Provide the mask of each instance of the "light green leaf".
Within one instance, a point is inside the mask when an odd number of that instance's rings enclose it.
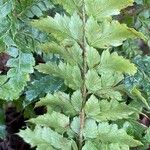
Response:
[[[62,73],[64,77],[65,83],[67,86],[75,90],[77,90],[81,88],[82,84],[83,80],[82,82],[81,74],[80,70],[78,66],[71,66],[67,64],[65,68],[64,66]],[[63,66],[59,67],[62,68],[62,67]]]
[[[49,33],[52,33],[54,37],[57,37],[59,39],[63,39],[68,37],[68,27],[66,30],[65,25],[67,24],[68,26],[69,22],[69,17],[66,16],[62,17],[58,14],[56,14],[55,18],[50,17],[39,19],[41,20],[36,20],[31,23],[32,26],[41,30],[42,31]],[[62,21],[60,25],[59,24],[60,21]]]
[[[38,118],[33,118],[29,120],[29,122],[34,123],[34,124],[43,126],[52,128],[59,133],[63,134],[67,129],[69,126],[69,117],[66,116],[58,112],[53,111],[50,115],[49,113],[36,117]]]
[[[110,70],[122,73],[126,73],[132,75],[134,75],[137,71],[137,69],[134,64],[132,64],[129,60],[122,57],[123,56],[118,56],[118,54],[114,52],[115,53],[110,54],[108,50],[107,50],[103,52],[101,56],[101,61],[98,69],[99,71],[99,73],[104,72],[108,70]]]
[[[126,8],[128,6],[132,6],[134,1],[135,0],[118,0],[120,1],[114,0],[85,0],[86,9],[87,13],[89,16],[93,16],[95,19],[100,21],[101,20],[104,18],[119,14],[121,9]]]
[[[83,146],[82,150],[90,150],[88,149],[93,150],[98,150],[96,146],[90,141],[86,141],[84,146]]]
[[[49,150],[57,149],[66,150],[71,150],[72,141],[69,141],[69,140],[65,138],[61,135],[54,131],[49,128],[46,127],[36,126],[34,130],[33,131],[28,128],[24,130],[21,130],[18,135],[21,137],[28,143],[33,147],[37,146],[38,150],[43,150],[43,147]]]
[[[52,95],[53,94],[47,94],[47,96],[43,98],[41,98],[39,102],[36,103],[36,107],[43,106],[48,106],[54,108],[52,109],[59,112],[63,112],[64,114],[73,116],[77,113],[71,103],[70,96],[62,92],[58,92]]]
[[[62,77],[61,73],[62,73],[60,68],[58,68],[60,67],[55,64],[57,63],[48,62],[45,64],[40,64],[35,67],[35,69],[39,70],[38,71],[43,73],[46,74],[57,76]],[[65,67],[65,64],[64,65]]]
[[[83,101],[81,92],[80,91],[76,91],[72,94],[71,98],[71,102],[74,108],[77,112],[80,112],[82,107],[82,101]]]
[[[98,130],[96,122],[94,120],[90,119],[86,119],[84,127],[84,131],[83,129],[84,133],[84,137],[87,138],[93,139],[97,137],[98,135],[97,128]]]
[[[89,70],[86,75],[86,86],[89,91],[90,92],[94,93],[99,90],[101,89],[101,79],[97,72],[94,70]]]
[[[118,126],[115,124],[110,124],[110,126],[107,122],[99,123],[97,127],[97,124],[93,122],[95,121],[90,120],[89,124],[85,127],[87,132],[86,133],[88,134],[85,134],[87,140],[92,140],[93,137],[94,139],[92,144],[89,144],[96,149],[112,150],[114,145],[114,148],[117,148],[117,150],[128,150],[130,146],[131,147],[134,147],[142,145],[142,143],[134,139],[133,138],[132,136],[128,135],[124,129],[118,129]],[[93,128],[90,127],[91,122]],[[91,135],[89,138],[88,135],[91,134]],[[86,149],[86,146],[85,147]]]
[[[77,134],[79,134],[80,128],[80,121],[79,117],[74,117],[72,123],[71,121],[71,125],[70,125],[72,130]]]
[[[57,77],[59,77],[65,80],[65,84],[71,88],[75,90],[78,90],[81,86],[82,82],[80,70],[78,66],[72,66],[68,64],[62,63],[62,62],[57,66],[56,64],[49,62],[45,64],[39,64],[39,65],[35,67],[38,71],[44,73],[56,76]]]
[[[82,30],[83,32],[83,26],[81,25],[83,25],[82,21],[78,15],[76,14],[78,13],[74,13],[71,18],[69,26],[70,31],[71,35],[73,38],[74,39],[80,42],[81,41],[82,41],[83,34]]]
[[[88,117],[89,116],[95,116],[99,114],[100,112],[100,108],[98,100],[93,94],[88,100],[86,103],[85,107],[85,111]]]
[[[87,62],[89,69],[91,69],[97,66],[100,62],[100,56],[97,50],[92,47],[88,46],[87,47]]]
[[[89,18],[86,25],[86,36],[91,47],[92,46],[98,48],[108,48],[113,46],[118,47],[116,46],[122,45],[123,41],[124,41],[129,38],[135,39],[136,38],[141,38],[145,40],[146,40],[145,36],[141,33],[136,31],[136,30],[132,28],[128,28],[125,24],[121,24],[117,21],[113,21],[105,20],[100,24],[97,23],[93,18]],[[93,31],[94,30],[96,31]]]
[[[118,101],[113,100],[109,102],[105,100],[103,100],[99,102],[99,105],[100,113],[96,115],[93,115],[89,114],[89,116],[90,116],[96,120],[100,122],[103,121],[108,121],[106,120],[110,121],[109,120],[115,121],[119,119],[126,119],[130,117],[130,115],[134,114],[136,112],[133,110],[134,109],[127,106],[127,105],[123,103],[119,103]]]
[[[80,41],[82,38],[82,21],[78,15],[76,14],[78,13],[74,13],[69,19],[69,17],[65,15],[63,16],[59,14],[56,14],[54,18],[51,17],[43,18],[39,20],[32,22],[32,26],[33,26],[45,32],[50,33],[56,38],[61,41],[61,40],[68,39],[68,38],[73,39],[77,41]]]
[[[121,145],[117,143],[106,144],[102,143],[98,143],[91,141],[86,141],[85,146],[84,144],[83,150],[89,150],[90,147],[92,150],[100,150],[98,149],[103,150],[129,150],[129,146],[127,145]]]
[[[99,24],[97,22],[93,17],[89,17],[89,18],[86,23],[85,30],[86,28],[86,34],[85,32],[87,39],[88,37],[88,40],[90,44],[91,46],[92,44],[90,43],[94,43],[94,41],[101,38],[102,28],[100,28]]]
[[[105,144],[101,143],[103,144],[100,144],[100,149],[105,150],[129,150],[129,146],[127,145],[118,144],[118,143]]]
[[[112,88],[104,88],[104,89],[97,91],[95,94],[100,97],[104,99],[109,99],[113,100],[122,101],[123,100],[122,97],[121,93],[118,91]]]
[[[98,136],[99,140],[103,143],[117,143],[123,145],[128,145],[130,147],[134,147],[142,145],[142,143],[134,139],[133,138],[132,136],[128,135],[124,129],[118,129],[118,126],[115,124],[110,124],[110,126],[107,122],[105,123],[99,123],[98,128]]]
[[[66,41],[63,41],[62,45],[60,45],[54,42],[42,44],[39,47],[46,53],[50,53],[59,54],[62,58],[63,56],[63,59],[71,65],[73,66],[79,64],[80,66],[82,65],[82,61],[81,57],[82,55],[82,51],[78,44],[76,43],[72,43],[72,45],[70,46],[66,46],[66,42],[64,46],[64,43]],[[69,42],[68,40],[69,44],[71,41]]]
[[[124,79],[124,77],[122,73],[113,71],[111,70],[99,70],[99,73],[101,76],[102,87],[105,88],[111,87],[109,88],[114,87],[118,84],[118,83]]]
[[[55,4],[59,4],[63,6],[66,11],[71,14],[73,14],[75,10],[80,10],[82,5],[82,0],[53,0]]]

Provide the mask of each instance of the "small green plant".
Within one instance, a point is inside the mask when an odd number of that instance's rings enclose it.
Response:
[[[112,16],[119,14],[120,10],[128,6],[132,6],[134,0],[59,0],[55,0],[54,3],[62,5],[66,12],[64,15],[56,14],[54,18],[50,17],[45,18],[32,22],[32,26],[33,26],[47,33],[50,33],[53,38],[49,43],[47,42],[39,46],[44,52],[49,53],[57,54],[61,57],[59,63],[52,62],[48,62],[45,64],[38,64],[35,68],[40,72],[57,77],[62,78],[68,88],[67,92],[56,92],[53,94],[48,94],[37,102],[35,107],[43,106],[47,106],[47,113],[36,118],[29,119],[29,122],[35,124],[33,131],[29,128],[20,131],[19,136],[23,137],[26,142],[30,143],[32,147],[37,147],[38,150],[48,149],[49,150],[82,150],[128,150],[133,147],[144,146],[149,142],[149,128],[146,132],[146,127],[145,127],[138,123],[139,115],[142,111],[142,107],[146,107],[148,109],[150,108],[146,100],[142,97],[141,93],[136,88],[130,93],[128,93],[133,99],[133,101],[127,103],[125,98],[127,91],[126,91],[122,82],[125,74],[134,75],[137,71],[137,67],[128,60],[117,54],[116,52],[112,53],[109,52],[109,48],[119,46],[128,38],[132,39],[139,38],[146,39],[143,35],[132,28],[128,28],[125,24],[121,24],[117,21],[112,19]],[[135,106],[134,105],[134,101],[141,107]],[[134,93],[133,98],[131,94]]]

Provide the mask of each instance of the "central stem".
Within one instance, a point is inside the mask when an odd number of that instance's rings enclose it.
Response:
[[[82,2],[82,15],[83,31],[82,43],[81,45],[82,51],[83,65],[82,70],[81,74],[82,72],[82,77],[83,83],[81,88],[82,98],[83,102],[82,100],[82,107],[79,118],[80,118],[80,124],[79,139],[79,150],[83,149],[82,148],[83,140],[83,130],[84,126],[85,118],[84,106],[87,98],[87,91],[85,81],[86,80],[85,76],[87,72],[87,62],[86,60],[87,56],[86,47],[86,43],[85,30],[86,20],[85,5],[84,0]]]

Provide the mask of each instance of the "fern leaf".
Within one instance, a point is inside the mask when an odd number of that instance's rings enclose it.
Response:
[[[40,101],[36,103],[36,107],[43,106],[47,106],[51,107],[56,111],[57,109],[60,113],[62,111],[65,113],[63,114],[70,115],[75,115],[77,113],[74,108],[72,104],[71,105],[71,101],[69,95],[66,94],[61,92],[57,92],[59,93],[55,93],[54,95],[50,94],[46,94],[48,95],[44,98],[40,98],[42,99]]]
[[[38,150],[43,150],[44,147],[47,150],[53,150],[58,149],[65,150],[63,149],[67,150],[71,150],[72,145],[72,141],[67,140],[69,139],[63,138],[63,136],[54,131],[49,128],[45,127],[42,127],[37,125],[33,131],[32,130],[28,128],[24,130],[21,130],[18,135],[23,138],[24,138],[24,140],[28,143],[30,143],[32,147],[38,146],[37,147]]]
[[[113,89],[113,87],[109,88],[111,87],[107,88],[104,88],[103,90],[103,88],[95,93],[95,95],[96,95],[101,98],[105,99],[109,99],[113,100],[122,101],[123,100],[122,97],[121,93],[116,89]]]
[[[48,113],[41,116],[36,117],[38,118],[33,118],[29,120],[29,122],[34,123],[34,124],[43,126],[48,127],[55,129],[55,131],[62,134],[66,131],[69,126],[69,117],[66,116],[58,112],[53,111],[50,115],[50,113]]]
[[[71,98],[71,102],[74,108],[77,112],[81,112],[80,111],[82,107],[82,95],[80,91],[78,91],[80,90],[76,91],[72,94]]]
[[[44,18],[37,21],[32,22],[32,26],[33,26],[45,32],[50,33],[57,39],[61,41],[64,39],[65,39],[69,38],[77,41],[81,41],[82,37],[82,21],[78,15],[76,14],[78,13],[74,13],[72,17],[70,18],[67,16],[66,15],[62,16],[58,14],[56,14],[54,18],[50,17]]]
[[[107,144],[99,143],[99,145],[96,145],[98,144],[91,141],[86,141],[86,142],[82,150],[87,150],[91,149],[94,150],[100,150],[98,149],[105,150],[129,150],[129,146],[127,145],[121,145],[117,143]]]
[[[100,0],[102,1],[96,0],[85,0],[86,10],[88,15],[91,16],[95,16],[93,17],[97,20],[102,20],[104,18],[119,14],[121,9],[126,8],[128,6],[132,6],[134,1],[135,0],[125,0],[127,1],[123,0],[118,1],[116,0]]]
[[[100,73],[102,70],[102,72],[106,70],[104,69],[108,70],[106,69],[111,70],[117,72],[131,74],[129,75],[134,75],[137,71],[137,69],[134,64],[129,61],[129,60],[122,57],[123,56],[119,56],[117,55],[119,54],[115,53],[110,54],[108,50],[107,50],[103,52],[101,56],[101,62],[99,68]]]
[[[40,48],[46,53],[51,53],[58,54],[67,62],[71,65],[74,66],[78,64],[81,66],[82,65],[81,54],[82,56],[82,51],[78,44],[76,43],[72,43],[71,46],[66,46],[67,44],[69,42],[70,45],[71,41],[69,41],[68,40],[66,44],[66,41],[64,41],[61,46],[54,42],[42,44],[41,43]]]
[[[87,62],[89,69],[91,69],[97,66],[100,62],[100,56],[97,50],[91,47],[87,46]]]
[[[115,121],[119,119],[126,119],[130,117],[130,115],[134,114],[135,112],[134,110],[125,104],[122,104],[114,100],[113,100],[109,102],[105,100],[98,101],[98,99],[94,96],[92,95],[87,102],[85,106],[85,111],[87,115],[88,116],[95,119],[97,121],[102,122],[100,121],[105,121],[110,120]]]
[[[36,69],[40,72],[53,75],[57,77],[59,77],[63,79],[64,79],[65,84],[71,88],[75,90],[78,90],[81,86],[82,82],[80,70],[78,66],[72,66],[68,64],[63,63],[61,62],[58,66],[55,64],[50,62],[45,64],[41,64],[37,66],[36,65]]]
[[[55,5],[56,4],[59,4],[63,6],[66,11],[71,14],[73,14],[75,10],[81,10],[82,2],[82,0],[54,0]]]
[[[97,140],[93,141],[97,143],[98,148],[100,148],[99,143],[106,144],[106,145],[109,144],[114,144],[125,145],[131,147],[135,147],[141,145],[142,145],[142,143],[134,139],[132,136],[128,135],[124,129],[118,129],[118,126],[115,124],[110,124],[110,126],[107,122],[99,123],[97,127],[95,123],[95,126],[91,129],[90,125],[92,121],[94,125],[95,120],[94,122],[94,120],[87,120],[86,125],[85,123],[86,127],[85,125],[86,130],[85,134],[84,132],[86,140],[91,139],[95,139],[94,135],[92,138],[88,136],[88,135],[90,131],[91,130],[92,130],[92,133],[94,133],[93,130],[95,130],[95,135],[97,139]]]
[[[122,45],[123,41],[124,41],[129,38],[135,39],[136,38],[141,38],[145,40],[146,40],[145,36],[141,33],[131,28],[128,28],[125,24],[121,24],[117,21],[113,21],[105,20],[100,24],[97,23],[93,18],[89,18],[86,24],[86,34],[88,41],[91,47],[92,46],[98,48],[107,48],[113,46],[117,46]],[[94,33],[93,31],[94,29]]]
[[[85,107],[85,111],[88,117],[89,116],[97,116],[100,112],[100,108],[98,99],[93,95],[88,99],[88,101],[86,103]]]
[[[98,138],[100,138],[103,143],[118,143],[123,145],[127,145],[131,147],[135,147],[141,145],[142,145],[142,143],[134,139],[125,132],[126,131],[122,129],[118,129],[117,125],[113,124],[109,125],[108,123],[100,123],[98,126]]]
[[[90,92],[94,93],[102,88],[101,85],[101,79],[97,72],[94,70],[89,70],[86,75],[86,86],[89,91]]]
[[[122,73],[113,71],[111,70],[107,70],[103,69],[105,70],[99,70],[99,74],[101,75],[102,85],[103,89],[105,89],[109,88],[114,87],[120,82],[124,79],[124,77]]]
[[[0,88],[0,98],[6,100],[13,100],[19,98],[20,95],[24,88],[27,84],[26,82],[30,80],[29,75],[31,73],[33,73],[33,67],[35,63],[32,54],[26,53],[20,53],[17,58],[12,58],[7,62],[7,66],[11,68],[10,69],[7,74],[7,80]]]

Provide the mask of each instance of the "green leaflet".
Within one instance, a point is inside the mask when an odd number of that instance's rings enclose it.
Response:
[[[74,133],[79,134],[80,130],[80,121],[79,117],[74,117],[72,121],[70,126],[73,132],[76,132]]]
[[[133,145],[133,147],[136,146],[140,145],[142,144],[138,141],[133,139],[134,138],[126,134],[126,132],[122,129],[118,129],[117,125],[113,124],[112,125],[108,125],[108,123],[102,123],[98,125],[98,128],[99,136],[104,136],[104,139],[101,140],[104,142],[111,142],[115,143],[116,140],[116,143],[119,143],[123,145],[126,144],[124,145],[128,145],[132,147]],[[109,131],[109,139],[106,134],[108,133]]]
[[[85,107],[85,111],[88,117],[92,118],[99,122],[112,120],[113,121],[120,119],[126,119],[130,117],[134,112],[135,114],[135,110],[132,108],[123,103],[119,103],[118,101],[114,100],[113,100],[109,102],[107,100],[103,100],[99,101],[98,100],[95,96],[92,95],[88,100],[86,103]]]
[[[96,20],[101,21],[99,20],[103,20],[103,18],[109,17],[114,15],[118,15],[120,13],[121,9],[126,8],[128,6],[132,6],[134,1],[132,0],[118,0],[120,1],[116,0],[99,0],[101,1],[97,0],[85,0],[85,4],[87,13],[89,16],[93,16]]]
[[[105,142],[108,143],[106,142],[114,143],[118,143],[123,145],[127,145],[131,147],[133,147],[137,146],[142,145],[142,143],[138,141],[133,139],[134,138],[130,136],[122,129],[118,129],[117,125],[113,124],[109,125],[108,123],[100,123],[98,126],[98,135],[99,133],[98,137],[102,140],[101,141],[105,143]],[[109,137],[108,135],[109,132]]]
[[[67,16],[66,15],[62,16],[58,14],[56,14],[54,18],[50,17],[44,18],[40,20],[32,22],[32,26],[33,26],[39,29],[48,33],[50,33],[57,39],[61,41],[64,39],[68,39],[69,38],[73,39],[77,41],[81,41],[82,39],[82,21],[78,15],[76,14],[78,13],[74,13],[72,17],[70,18]]]
[[[101,61],[98,69],[100,73],[103,72],[108,71],[106,70],[111,70],[117,72],[131,74],[129,75],[134,75],[137,71],[137,69],[134,64],[132,64],[129,60],[122,57],[123,56],[119,56],[117,55],[119,54],[115,53],[110,54],[108,50],[107,50],[103,52],[101,56]]]
[[[48,95],[44,98],[40,98],[42,99],[40,101],[36,103],[36,107],[43,106],[50,106],[52,109],[57,111],[59,112],[63,111],[62,112],[67,115],[71,115],[71,116],[76,114],[77,113],[74,108],[72,104],[71,105],[71,101],[69,95],[66,94],[62,92],[59,92],[52,95],[53,94],[46,94]]]
[[[94,150],[98,150],[96,146],[90,141],[86,141],[84,146],[83,146],[82,150],[87,150],[91,149]]]
[[[95,143],[91,141],[86,141],[85,145],[84,145],[82,150],[90,150],[88,149],[96,150],[100,150],[98,149],[105,150],[129,150],[129,146],[127,145],[121,145],[117,143],[106,144],[102,143]]]
[[[37,147],[38,150],[43,150],[44,147],[47,150],[54,150],[58,149],[63,150],[71,150],[72,145],[72,141],[67,140],[69,139],[63,138],[63,136],[54,131],[49,128],[45,127],[42,127],[37,125],[33,131],[32,130],[28,128],[24,130],[21,130],[18,135],[22,137],[26,142],[31,144],[32,147],[38,146]]]
[[[101,85],[101,79],[97,72],[93,69],[94,70],[89,70],[86,75],[86,82],[85,80],[86,84],[85,82],[87,88],[89,91],[90,92],[94,93],[102,88]]]
[[[107,145],[108,144],[114,143],[115,145],[115,143],[121,145],[125,145],[130,147],[134,147],[137,146],[142,145],[142,143],[134,139],[129,135],[128,135],[124,129],[118,129],[118,126],[115,124],[110,124],[110,126],[107,122],[99,123],[97,127],[95,123],[95,126],[94,123],[96,121],[92,120],[88,120],[88,122],[87,122],[85,127],[86,129],[85,136],[86,140],[91,139],[95,139],[94,143],[95,142],[99,147],[99,142],[103,143]],[[92,130],[92,133],[96,132],[95,133],[95,138],[94,136],[90,137],[88,135],[91,130]],[[92,123],[94,126],[91,126],[94,128],[91,128],[90,123],[91,125],[91,122],[94,122]]]
[[[103,100],[99,102],[100,110],[100,114],[96,116],[95,115],[95,120],[97,117],[97,120],[104,120],[102,121],[111,120],[115,120],[113,121],[120,119],[125,119],[130,118],[131,115],[135,113],[135,110],[132,108],[128,106],[124,103],[118,103],[120,102],[113,100],[115,101],[111,101],[109,102],[105,100]]]
[[[37,66],[36,65],[36,69],[40,72],[53,75],[57,77],[59,77],[63,79],[64,79],[65,84],[71,88],[75,90],[78,90],[81,86],[82,82],[80,70],[78,66],[72,66],[68,64],[62,63],[62,62],[57,66],[56,64],[49,62],[45,64],[41,64]]]
[[[106,88],[103,89],[98,91],[94,94],[101,98],[105,99],[109,99],[113,100],[122,101],[123,100],[122,97],[121,93],[119,91],[112,88],[107,88],[105,89]]]
[[[124,79],[124,77],[122,73],[113,71],[110,69],[111,70],[107,70],[103,69],[105,70],[99,70],[99,74],[101,75],[102,85],[102,86],[105,90],[106,87],[106,89],[109,88],[114,87],[120,82]]]
[[[7,74],[7,78],[6,76],[2,76],[1,78],[5,78],[5,84],[3,81],[3,85],[0,88],[0,98],[6,100],[13,100],[19,98],[20,95],[22,91],[27,84],[26,82],[30,80],[29,75],[31,73],[33,73],[33,67],[35,63],[32,54],[26,53],[20,53],[16,58],[12,58],[7,62],[7,66],[11,68],[10,69]]]
[[[86,119],[83,132],[84,132],[84,136],[86,140],[89,139],[96,139],[98,135],[98,130],[97,123],[92,119]]]
[[[80,90],[76,91],[72,94],[71,98],[71,102],[74,108],[77,112],[81,112],[80,111],[82,107],[82,95],[80,91],[78,91]]]
[[[97,66],[100,62],[100,56],[97,50],[92,47],[87,46],[87,62],[89,69],[91,69]]]
[[[89,117],[92,116],[90,117],[94,116],[97,116],[100,112],[100,108],[98,99],[93,95],[88,99],[88,101],[86,103],[85,107],[85,111],[88,117],[89,115]]]
[[[73,14],[75,10],[80,10],[82,5],[82,0],[52,0],[55,2],[53,3],[60,4],[61,4],[68,13]]]
[[[51,53],[58,54],[67,62],[71,65],[74,66],[78,64],[81,66],[82,65],[81,54],[82,56],[82,51],[78,44],[76,43],[72,43],[72,41],[64,41],[61,45],[61,46],[58,44],[54,42],[42,44],[41,43],[40,48],[42,48],[45,53]],[[71,43],[73,45],[68,46],[66,42],[70,43],[69,44]]]
[[[121,24],[117,21],[113,21],[105,20],[101,23],[99,24],[91,17],[90,17],[87,22],[86,25],[86,36],[91,47],[92,46],[98,48],[108,48],[112,46],[117,46],[122,45],[123,41],[124,41],[129,38],[135,39],[136,38],[141,38],[145,40],[147,40],[146,39],[142,33],[138,32],[135,30],[131,28],[128,28],[125,24]]]
[[[50,113],[48,113],[41,116],[36,117],[38,118],[33,118],[29,120],[29,122],[34,123],[34,124],[43,126],[52,128],[59,133],[62,134],[66,131],[69,126],[69,117],[66,116],[58,112],[53,111],[50,115]]]

